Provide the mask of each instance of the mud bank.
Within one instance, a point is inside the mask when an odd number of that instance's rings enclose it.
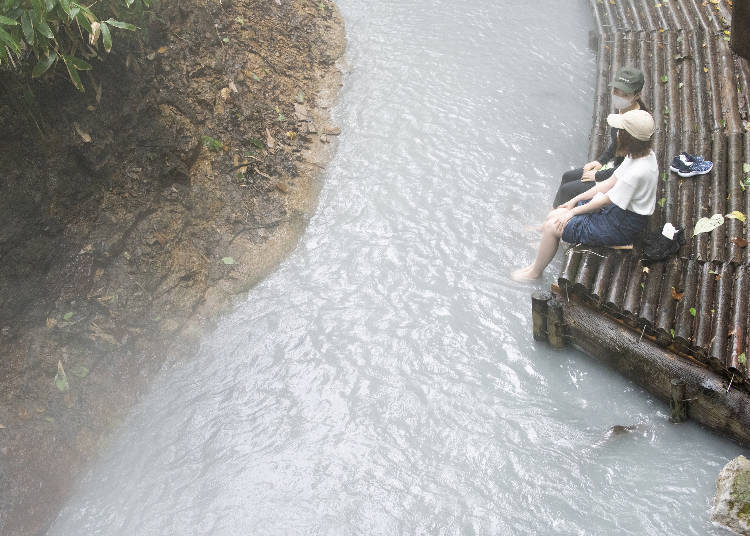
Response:
[[[107,62],[96,65],[83,100],[62,76],[34,87],[35,99],[21,106],[15,88],[3,85],[0,97],[0,157],[4,170],[0,185],[0,406],[0,535],[40,534],[47,528],[80,469],[101,447],[109,433],[148,386],[150,378],[171,354],[190,351],[200,333],[234,297],[262,279],[292,250],[316,204],[322,168],[331,156],[338,132],[327,113],[341,85],[337,63],[345,48],[343,23],[333,2],[228,0],[207,4],[191,1],[164,3],[149,13],[137,38],[117,43]],[[67,375],[68,391],[57,387],[58,361]]]

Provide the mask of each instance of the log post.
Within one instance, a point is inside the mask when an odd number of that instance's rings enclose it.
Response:
[[[566,344],[564,332],[563,315],[563,310],[562,305],[557,299],[551,299],[547,305],[547,334],[550,345],[555,348],[563,348]]]
[[[747,31],[750,24],[750,3],[746,0],[736,1],[733,4],[731,22],[731,34],[730,47],[736,54],[750,60],[750,32]]]
[[[675,423],[679,423],[684,422],[687,418],[686,384],[684,380],[678,379],[671,379],[671,386],[670,411],[670,422]]]
[[[534,339],[538,341],[547,341],[547,325],[548,303],[551,299],[551,293],[544,291],[535,291],[532,295],[532,312],[533,334]]]

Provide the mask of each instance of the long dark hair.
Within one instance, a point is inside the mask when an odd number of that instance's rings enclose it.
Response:
[[[645,141],[637,139],[631,135],[624,129],[617,129],[617,147],[616,152],[617,156],[628,156],[634,159],[647,156],[651,151],[653,143],[653,136],[648,140]]]

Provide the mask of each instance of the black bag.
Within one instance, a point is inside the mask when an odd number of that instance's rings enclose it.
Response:
[[[644,260],[644,265],[650,265],[651,263],[664,261],[678,252],[681,247],[685,244],[684,231],[681,227],[677,227],[673,240],[669,239],[660,232],[648,233],[643,241],[642,255]]]

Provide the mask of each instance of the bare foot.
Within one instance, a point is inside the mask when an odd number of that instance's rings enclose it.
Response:
[[[532,281],[540,278],[542,274],[534,271],[532,265],[524,268],[516,270],[511,273],[511,279],[519,282]]]

